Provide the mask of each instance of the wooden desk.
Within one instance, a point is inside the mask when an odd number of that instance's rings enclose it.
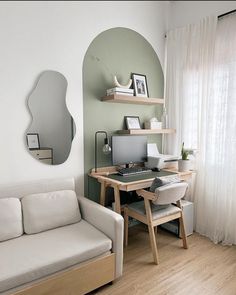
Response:
[[[178,174],[182,180],[187,180],[191,178],[192,173],[191,171],[185,172],[179,172],[175,170],[167,169],[169,170],[162,170],[159,172],[153,172],[149,174],[145,174],[129,176],[124,176],[116,175],[117,172],[115,167],[114,166],[110,167],[97,168],[97,173],[95,173],[94,170],[91,171],[90,176],[95,178],[101,183],[100,198],[100,204],[104,206],[105,202],[106,189],[111,186],[114,190],[115,207],[115,211],[120,214],[121,213],[120,196],[120,191],[127,191],[127,192],[150,187],[155,177],[163,177]]]

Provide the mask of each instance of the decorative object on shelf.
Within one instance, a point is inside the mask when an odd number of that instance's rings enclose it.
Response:
[[[190,160],[188,158],[189,152],[188,150],[184,148],[184,142],[182,143],[181,154],[181,159],[178,160],[178,171],[181,172],[189,171],[190,167]]]
[[[109,140],[107,134],[107,132],[105,131],[97,131],[95,134],[95,173],[97,173],[97,135],[100,134],[105,134],[104,145],[102,149],[102,152],[106,155],[110,154],[111,150],[111,148],[109,144]]]
[[[125,85],[120,84],[118,81],[116,76],[114,76],[114,83],[116,87],[128,89],[131,87],[132,83],[132,79],[129,79],[129,82]]]
[[[167,117],[166,107],[164,105],[163,109],[163,113],[161,118],[162,124],[162,128],[168,128]]]
[[[152,118],[148,121],[144,123],[145,130],[146,129],[162,129],[162,122],[159,122],[157,118],[153,117],[155,118]]]
[[[103,61],[100,57],[92,55],[89,56],[91,60],[96,62],[100,63],[103,68],[104,68],[105,72],[111,76],[113,80],[115,88],[116,87],[128,89],[131,87],[133,81],[130,78],[126,85],[124,85],[120,84],[118,80],[116,75],[114,75],[115,73],[111,70],[110,66]]]
[[[135,129],[141,129],[140,121],[138,116],[126,116],[124,117],[125,121],[126,129],[130,130]]]
[[[33,149],[40,149],[40,147],[39,134],[37,133],[27,133],[26,138],[28,147],[30,150]]]
[[[106,92],[107,96],[113,95],[115,94],[120,95],[133,96],[134,94],[134,90],[132,89],[117,87],[113,87],[115,88],[108,89]]]
[[[148,91],[147,83],[147,79],[145,75],[132,73],[132,77],[134,92],[136,96],[147,97],[149,96]]]

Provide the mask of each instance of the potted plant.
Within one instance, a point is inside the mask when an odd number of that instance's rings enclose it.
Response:
[[[189,151],[184,148],[184,142],[182,143],[181,154],[181,159],[178,160],[178,171],[181,172],[188,171],[190,167],[190,160],[188,159],[189,153]]]

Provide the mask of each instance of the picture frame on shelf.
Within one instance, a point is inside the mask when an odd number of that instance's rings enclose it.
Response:
[[[32,150],[35,149],[40,149],[40,147],[39,134],[37,133],[27,133],[26,137],[28,148]]]
[[[125,116],[124,118],[127,131],[128,130],[137,129],[141,129],[141,127],[140,120],[138,116]]]
[[[140,74],[132,73],[131,77],[133,82],[134,94],[136,96],[145,97],[149,97],[147,82],[147,78],[146,75]]]

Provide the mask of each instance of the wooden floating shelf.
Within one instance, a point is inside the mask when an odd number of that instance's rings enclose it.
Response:
[[[162,98],[150,98],[135,96],[119,95],[113,94],[115,95],[106,96],[102,98],[102,101],[114,103],[123,103],[132,104],[151,105],[160,104],[164,104],[164,99]]]
[[[168,134],[175,133],[175,129],[132,129],[130,130],[118,130],[117,133],[121,134],[134,135],[157,134]]]

